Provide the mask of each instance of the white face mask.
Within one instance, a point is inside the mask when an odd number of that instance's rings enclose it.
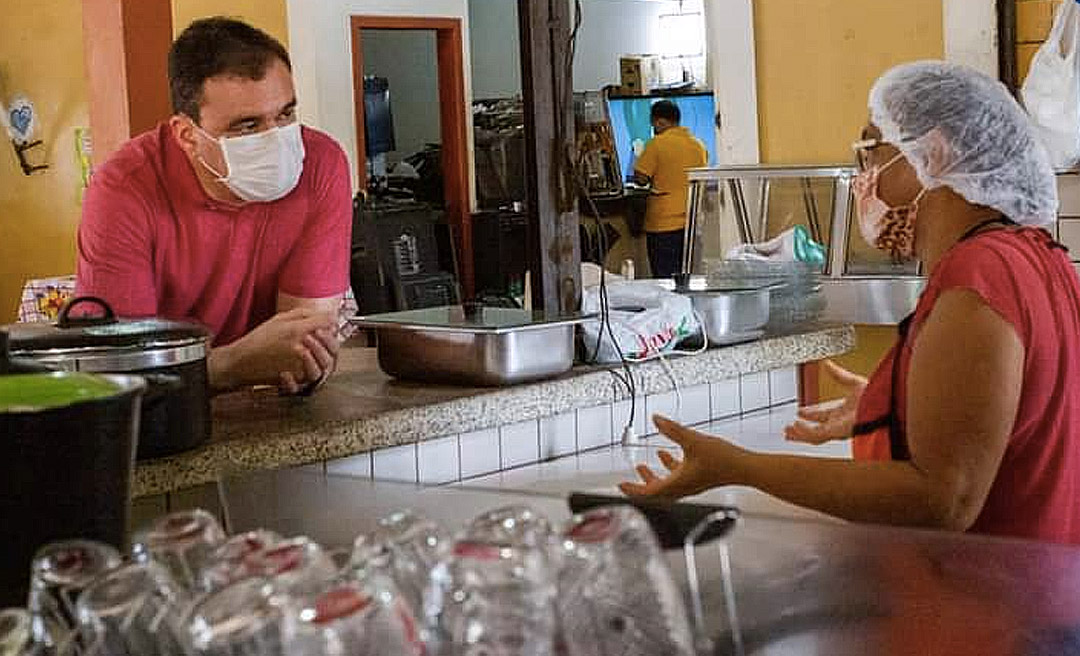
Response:
[[[299,122],[244,136],[214,138],[197,126],[204,136],[217,142],[221,148],[228,174],[221,174],[199,156],[199,161],[240,199],[250,202],[270,202],[282,198],[295,188],[301,176],[305,154]]]

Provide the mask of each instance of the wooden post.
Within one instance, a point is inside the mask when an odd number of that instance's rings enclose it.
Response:
[[[521,51],[525,133],[526,204],[528,216],[528,265],[531,272],[533,307],[551,313],[567,313],[579,310],[581,297],[579,219],[577,209],[577,193],[570,169],[570,154],[575,140],[572,98],[572,81],[567,64],[571,17],[568,0],[518,0]]]
[[[167,53],[173,41],[171,0],[83,0],[83,35],[88,86],[90,123],[94,164],[99,164],[131,137],[154,127],[157,122],[171,115],[167,71]]]
[[[998,45],[999,79],[1016,95],[1023,80],[1019,79],[1018,63],[1016,54],[1017,44],[1017,15],[1016,0],[997,0],[998,28]]]

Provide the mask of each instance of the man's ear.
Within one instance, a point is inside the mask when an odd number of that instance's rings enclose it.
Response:
[[[169,127],[174,137],[183,151],[194,158],[196,146],[195,141],[197,137],[194,122],[188,116],[177,114],[169,118]]]

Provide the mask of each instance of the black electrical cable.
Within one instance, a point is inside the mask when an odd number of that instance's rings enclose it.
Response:
[[[607,371],[627,389],[631,403],[629,419],[624,431],[633,426],[636,409],[637,388],[632,369],[613,331],[610,319],[610,301],[606,284],[606,269],[604,262],[608,253],[607,237],[599,210],[584,184],[573,146],[563,139],[559,142],[565,145],[563,166],[567,169],[566,173],[573,183],[578,195],[585,198],[590,210],[590,216],[596,223],[599,243],[600,263],[599,297],[600,311],[600,327],[590,364],[596,364],[605,331],[611,340],[623,370],[621,374],[612,368]],[[561,102],[572,102],[573,92],[569,93],[569,99],[564,95],[566,89],[573,89],[573,65],[576,53],[577,37],[583,21],[582,5],[581,0],[575,0],[574,13],[574,23],[568,39],[566,64],[562,80],[563,84],[560,96]]]

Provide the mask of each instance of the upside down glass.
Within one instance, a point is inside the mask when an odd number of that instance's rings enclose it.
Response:
[[[448,547],[448,541],[440,529],[430,520],[408,511],[394,513],[380,520],[378,530],[373,533],[359,536],[354,543],[349,565],[357,577],[363,580],[375,575],[388,577],[398,589],[414,615],[420,614],[423,606],[423,597],[432,569],[439,561]]]
[[[31,586],[28,605],[32,618],[32,633],[34,642],[40,652],[44,654],[57,652],[72,640],[78,623],[76,605],[77,598],[97,577],[121,564],[120,554],[113,546],[104,543],[87,540],[69,540],[47,544],[36,552],[31,569]]]
[[[153,562],[127,564],[112,570],[95,580],[79,597],[76,605],[80,630],[90,639],[101,644],[102,653],[108,656],[184,656],[180,618],[191,602],[182,587],[172,579],[167,570]]]
[[[678,587],[671,575],[655,536],[643,515],[631,506],[613,506],[598,509],[573,517],[563,531],[563,560],[559,578],[559,612],[564,641],[571,656],[651,656],[657,654],[676,656],[695,656],[693,634]]]
[[[486,513],[475,519],[455,543],[449,555],[432,570],[430,586],[425,597],[425,627],[428,644],[435,656],[547,656],[554,651],[557,625],[554,605],[558,570],[553,558],[550,523],[542,516],[524,506],[513,506]]]
[[[283,656],[287,654],[282,641],[283,602],[276,596],[274,587],[268,579],[256,577],[244,579],[216,591],[205,597],[192,609],[186,625],[187,637],[192,653],[198,656]]]
[[[268,550],[282,541],[282,537],[273,532],[260,529],[236,535],[230,538],[213,550],[208,557],[207,562],[200,573],[200,588],[207,592],[212,592],[252,575],[247,564],[257,553]]]
[[[324,656],[332,654],[347,656],[421,656],[424,652],[416,622],[407,605],[390,586],[383,587],[371,580],[364,582],[346,579],[338,579],[304,595],[296,595],[286,604],[289,608],[285,620],[285,642],[290,656]]]
[[[191,592],[200,588],[199,574],[209,563],[210,554],[225,540],[225,533],[214,516],[205,511],[197,509],[168,514],[156,520],[148,527],[138,532],[132,550],[135,560],[141,562],[152,560],[164,566],[178,583]]]

